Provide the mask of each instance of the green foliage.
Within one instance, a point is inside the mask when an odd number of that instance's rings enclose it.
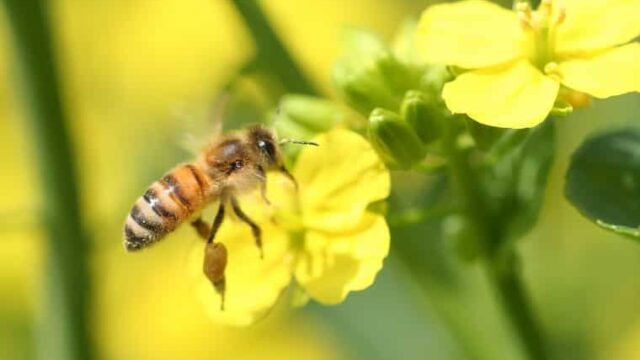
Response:
[[[481,242],[478,236],[478,230],[476,224],[468,219],[466,216],[459,214],[455,214],[449,216],[443,220],[443,237],[447,239],[447,241],[452,243],[456,253],[460,259],[466,262],[471,262],[475,260],[482,254],[483,250]]]
[[[585,141],[573,155],[566,177],[565,195],[574,206],[583,214],[599,226],[617,233],[635,238],[640,238],[640,183],[640,129],[634,128],[625,128],[615,131],[596,136]]]
[[[512,137],[518,139],[518,134],[527,134],[526,138],[517,145],[512,144],[510,150],[497,162],[490,168],[489,175],[486,181],[498,209],[497,222],[502,225],[503,241],[512,241],[521,237],[531,230],[537,221],[544,197],[548,177],[555,154],[555,133],[553,121],[549,120],[528,132],[527,130],[516,130],[516,133],[506,133]]]
[[[531,230],[537,221],[543,201],[548,178],[555,155],[555,131],[553,120],[549,120],[533,130],[517,154],[519,162],[514,169],[514,181],[513,192],[514,206],[510,223],[507,229],[509,237],[518,238]]]
[[[465,121],[467,128],[477,147],[481,150],[486,151],[490,149],[496,142],[506,131],[505,129],[492,127],[479,123],[465,116]]]

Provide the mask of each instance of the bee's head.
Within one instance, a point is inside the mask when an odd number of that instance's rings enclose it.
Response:
[[[288,140],[284,140],[278,142],[272,132],[260,126],[257,126],[250,129],[248,134],[250,143],[252,147],[258,151],[258,166],[265,170],[277,170],[281,172],[286,176],[290,178],[297,188],[297,182],[285,167],[280,149],[280,144],[293,143],[305,145],[318,145],[315,143],[306,141]]]
[[[250,129],[248,134],[250,146],[258,153],[258,164],[266,170],[271,169],[280,169],[283,165],[282,156],[279,149],[279,146],[272,132],[267,129],[260,126],[257,126]]]

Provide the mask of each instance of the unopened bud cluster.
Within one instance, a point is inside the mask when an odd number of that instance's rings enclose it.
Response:
[[[387,164],[393,167],[404,169],[410,168],[424,159],[428,146],[436,141],[441,135],[445,111],[438,95],[444,82],[448,79],[446,71],[437,71],[403,61],[376,37],[364,32],[356,32],[351,34],[349,46],[352,52],[339,61],[334,70],[334,81],[340,94],[347,104],[368,118],[368,135],[374,147]]]

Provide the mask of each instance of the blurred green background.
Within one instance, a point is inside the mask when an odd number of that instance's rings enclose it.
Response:
[[[121,244],[122,223],[134,199],[165,170],[191,156],[181,145],[187,132],[200,131],[209,118],[212,100],[253,52],[251,37],[229,1],[220,0],[60,0],[48,2],[64,100],[77,161],[82,210],[90,238],[90,280],[92,291],[89,334],[99,359],[368,359],[520,359],[524,357],[494,302],[480,266],[463,264],[453,255],[452,246],[441,240],[439,222],[392,228],[392,251],[373,288],[351,295],[341,306],[327,307],[312,304],[292,312],[280,307],[267,319],[248,329],[227,328],[209,322],[180,270],[190,249],[182,239],[195,236],[187,230],[140,254],[125,254]],[[639,121],[640,95],[634,94],[597,102],[558,122],[558,154],[538,226],[520,245],[525,280],[553,354],[556,359],[640,359],[640,244],[605,232],[582,218],[564,199],[562,191],[569,156],[588,134]],[[4,7],[0,7],[0,354],[2,360],[34,359],[38,311],[50,300],[41,291],[44,234],[38,218],[38,208],[47,201],[47,194],[39,195],[31,130],[26,126],[17,88],[18,79]],[[331,66],[340,53],[340,32],[347,26],[371,29],[388,39],[405,18],[417,18],[429,1],[331,0],[320,1],[264,0],[260,4],[294,56],[320,91],[333,97],[330,81]],[[395,202],[410,202],[408,194],[422,194],[425,187],[438,186],[437,179],[409,174],[395,174]],[[236,103],[236,117],[256,117],[272,105],[262,89],[244,83],[244,99],[253,106]]]

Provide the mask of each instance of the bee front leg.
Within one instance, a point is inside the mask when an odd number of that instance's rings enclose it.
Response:
[[[289,172],[287,168],[284,165],[280,167],[279,171],[285,175],[293,184],[296,191],[298,190],[298,184],[296,180],[293,175]]]
[[[260,179],[260,190],[262,199],[263,199],[268,206],[271,206],[271,202],[267,199],[267,193],[266,172],[262,166],[258,166],[256,170]]]
[[[246,224],[250,226],[253,236],[258,247],[260,252],[261,259],[265,258],[264,257],[264,253],[262,243],[261,234],[261,230],[259,226],[246,214],[242,211],[236,198],[231,196],[231,201],[232,207],[235,213],[241,221],[245,222]]]

